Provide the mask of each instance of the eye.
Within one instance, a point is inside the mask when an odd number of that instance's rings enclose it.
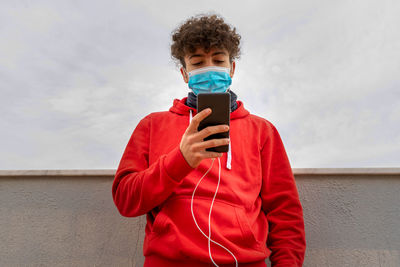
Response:
[[[221,60],[213,60],[217,63],[223,63],[225,61]]]
[[[196,66],[202,64],[202,62],[198,62],[196,63],[192,63],[192,65]]]

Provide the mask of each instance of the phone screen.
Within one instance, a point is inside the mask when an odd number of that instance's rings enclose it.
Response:
[[[199,131],[209,126],[222,125],[230,125],[230,93],[202,93],[197,96],[197,111],[199,112],[207,108],[212,108],[212,113],[200,122],[198,129]],[[204,139],[205,141],[208,140],[222,138],[229,138],[229,131],[225,132],[211,135]],[[224,152],[228,152],[229,145],[225,145],[223,146],[214,147],[206,149],[207,151]]]

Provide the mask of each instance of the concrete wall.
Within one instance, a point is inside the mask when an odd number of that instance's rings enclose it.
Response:
[[[111,192],[114,170],[96,170],[86,171],[80,170],[54,171],[0,171],[0,266],[143,266],[142,245],[144,235],[145,217],[135,218],[127,218],[120,216],[112,201]],[[396,267],[400,266],[400,169],[294,169],[297,183],[304,210],[306,228],[307,250],[304,266],[375,266]]]

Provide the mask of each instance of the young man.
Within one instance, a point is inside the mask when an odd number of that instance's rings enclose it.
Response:
[[[217,15],[192,17],[174,31],[171,49],[172,56],[180,62],[182,77],[192,91],[182,100],[175,99],[169,111],[152,113],[140,121],[129,140],[116,173],[112,189],[113,200],[122,216],[131,217],[147,214],[144,245],[145,266],[227,266],[266,266],[265,259],[269,257],[273,266],[302,266],[305,249],[305,236],[302,209],[290,164],[279,134],[271,122],[249,113],[229,88],[235,71],[235,60],[239,55],[240,36]],[[208,108],[197,114],[196,107],[197,94],[205,91],[216,92],[228,91],[231,95],[230,128],[226,125],[210,126],[200,131],[196,130],[200,122],[212,112]],[[224,132],[229,130],[231,138],[203,141],[206,137],[216,133]],[[230,148],[228,153],[207,152],[206,148],[228,144]]]

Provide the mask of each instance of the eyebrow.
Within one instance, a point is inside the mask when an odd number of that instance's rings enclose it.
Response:
[[[221,54],[226,55],[226,53],[222,51],[220,51],[213,53],[212,56],[218,55]],[[198,54],[194,54],[190,56],[189,59],[193,58],[194,57],[201,57],[204,55]]]

